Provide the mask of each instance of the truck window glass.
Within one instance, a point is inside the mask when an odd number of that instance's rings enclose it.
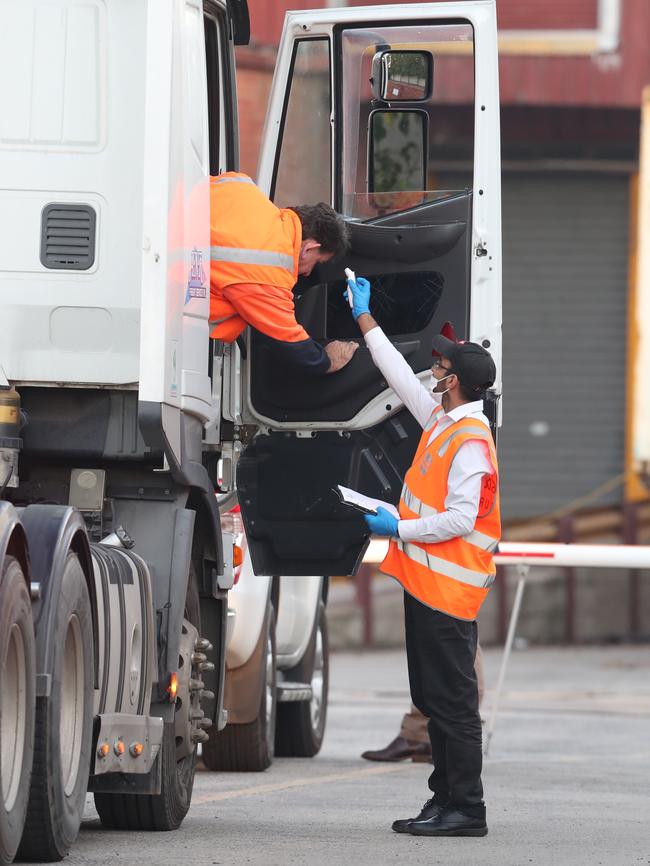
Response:
[[[347,28],[341,32],[341,52],[343,95],[339,124],[342,130],[341,185],[337,193],[336,207],[348,217],[365,220],[400,211],[446,197],[463,188],[471,188],[474,144],[474,61],[473,30],[469,23],[445,22],[426,26],[411,25],[381,28],[381,32],[367,27]],[[422,88],[417,92],[418,99],[401,99],[393,103],[380,101],[373,92],[373,69],[377,70],[377,56],[387,52],[427,52],[431,57],[435,74],[430,92],[422,99]],[[404,134],[402,144],[397,137],[390,146],[389,129],[398,131],[416,111],[421,112],[424,142],[416,144],[416,133]],[[411,164],[399,165],[404,156],[401,152],[408,142],[412,145],[408,153],[412,159],[417,147],[424,147],[424,164],[417,173]],[[439,179],[440,173],[453,169],[464,184],[456,190],[446,190]],[[413,131],[418,124],[411,120]]]
[[[330,125],[331,89],[329,40],[325,39],[299,41],[296,45],[287,102],[285,108],[275,176],[273,200],[280,207],[302,204],[313,204],[321,201],[330,202],[331,190]]]
[[[422,189],[426,182],[426,150],[427,116],[425,112],[417,111],[375,111],[371,116],[369,176],[369,193],[388,193]]]
[[[225,89],[227,80],[226,71],[224,66],[226,54],[223,49],[222,34],[223,23],[211,15],[204,15],[207,82],[209,147],[210,174],[214,176],[230,168],[228,156],[230,135],[224,122],[226,99]]]
[[[444,279],[442,274],[436,271],[418,271],[405,273],[400,272],[379,274],[372,277],[371,314],[388,337],[419,333],[428,326],[438,307],[444,291]],[[353,339],[358,337],[358,326],[350,315],[349,305],[344,294],[345,281],[328,284],[327,330],[326,337],[330,339]]]

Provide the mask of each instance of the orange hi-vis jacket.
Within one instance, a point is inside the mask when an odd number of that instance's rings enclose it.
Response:
[[[483,477],[478,513],[474,528],[467,535],[435,543],[406,542],[399,540],[391,540],[388,553],[380,569],[397,578],[407,592],[428,606],[459,619],[474,621],[494,579],[496,571],[492,553],[498,544],[501,529],[498,484],[498,466],[491,432],[485,425],[470,417],[463,418],[445,429],[429,443],[428,439],[443,410],[437,406],[424,430],[413,462],[406,475],[399,505],[400,519],[416,519],[444,511],[450,467],[461,445],[470,440],[478,440],[486,443],[494,473]]]
[[[285,342],[295,342],[309,339],[309,334],[296,322],[292,290],[298,277],[298,263],[302,238],[302,227],[298,215],[292,210],[278,208],[260,191],[251,178],[241,173],[229,172],[211,178],[211,256],[210,279],[211,288],[210,311],[211,337],[231,343],[249,323],[269,336]]]

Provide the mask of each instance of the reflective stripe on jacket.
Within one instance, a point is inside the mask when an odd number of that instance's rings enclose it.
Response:
[[[264,332],[274,338],[286,340],[286,331],[294,323],[296,327],[296,339],[305,339],[306,333],[294,322],[292,290],[298,275],[298,262],[302,237],[302,228],[298,215],[292,210],[278,208],[264,195],[247,175],[229,172],[211,179],[211,265],[210,269],[211,297],[210,309],[211,337],[229,342],[235,339],[248,323],[234,304],[224,297],[224,288],[240,284],[254,284],[271,287],[268,309],[261,312]],[[273,295],[285,303],[274,304]],[[277,307],[284,307],[286,312],[279,312]]]
[[[471,621],[475,619],[496,573],[492,554],[500,538],[500,511],[498,487],[498,465],[491,433],[485,425],[470,417],[461,419],[447,428],[429,443],[428,439],[443,410],[437,407],[424,430],[413,462],[406,475],[399,505],[401,519],[416,519],[444,511],[449,472],[454,458],[462,444],[470,440],[486,442],[494,474],[483,476],[478,515],[473,529],[464,536],[436,543],[406,542],[391,539],[388,553],[380,569],[397,578],[409,593],[428,606],[460,619]]]

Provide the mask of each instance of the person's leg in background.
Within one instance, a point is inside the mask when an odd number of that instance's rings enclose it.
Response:
[[[422,763],[430,762],[431,758],[430,742],[427,727],[428,720],[412,703],[410,711],[403,716],[398,736],[382,749],[376,750],[368,750],[362,753],[361,757],[367,760],[382,762],[397,762],[410,759],[415,762]]]
[[[411,608],[408,595],[404,593],[405,626],[407,635],[406,648],[412,699],[411,711],[403,717],[399,735],[381,750],[370,750],[362,753],[361,757],[367,760],[385,762],[395,762],[411,759],[418,762],[429,762],[431,758],[431,751],[426,719],[415,705],[418,696],[413,692],[413,687],[417,688],[417,677],[413,677],[413,671],[418,670],[417,646],[407,637],[413,630]]]
[[[429,720],[412,703],[410,711],[403,716],[398,736],[382,749],[364,751],[361,757],[367,760],[381,762],[397,762],[410,759],[416,762],[427,762],[432,760],[429,734],[427,726]],[[485,680],[482,650],[478,643],[475,661],[475,668],[478,686],[479,708],[481,707],[485,691]]]

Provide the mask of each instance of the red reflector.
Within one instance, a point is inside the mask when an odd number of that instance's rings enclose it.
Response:
[[[440,332],[440,335],[456,343],[460,342],[456,334],[453,326],[451,322],[447,321],[443,325]],[[436,357],[440,357],[440,353],[434,349],[432,349],[432,356]]]
[[[173,703],[176,699],[178,687],[178,680],[177,675],[175,672],[171,674],[169,684],[166,690],[169,696],[169,700]]]

